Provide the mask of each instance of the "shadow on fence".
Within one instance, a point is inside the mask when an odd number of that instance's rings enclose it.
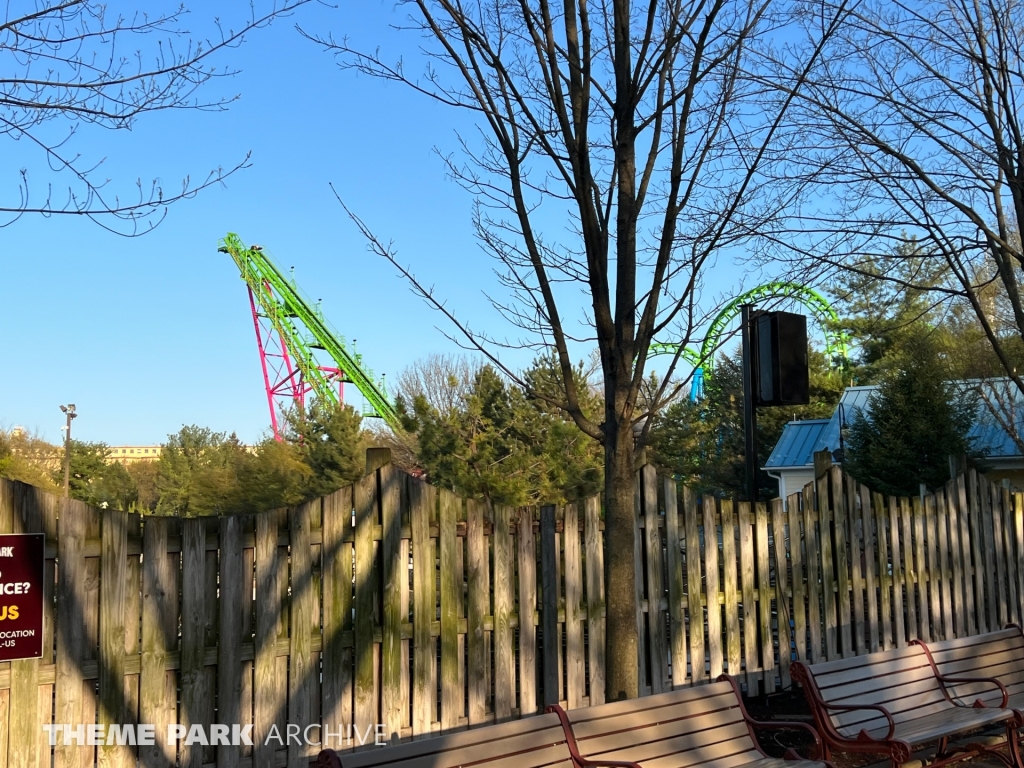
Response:
[[[0,766],[58,766],[307,766],[321,743],[345,750],[365,741],[416,737],[530,714],[555,701],[574,708],[603,701],[604,643],[603,533],[598,498],[560,507],[512,509],[461,499],[383,465],[349,488],[292,509],[220,518],[144,518],[63,501],[29,486],[0,480],[0,532],[45,532],[47,541],[44,657],[0,664]],[[638,473],[636,515],[638,620],[643,694],[714,680],[723,670],[740,676],[749,694],[789,687],[791,659],[833,659],[899,646],[916,637],[937,639],[979,633],[1022,618],[1024,531],[1022,496],[970,472],[935,493],[912,499],[882,498],[831,467],[801,493],[766,505],[698,497],[646,466]],[[44,725],[94,724],[123,726],[154,725],[154,744],[85,745],[59,731],[52,749]],[[249,736],[253,744],[203,744],[205,738]],[[167,730],[177,725],[181,738],[167,745]],[[141,732],[117,728],[124,740]]]

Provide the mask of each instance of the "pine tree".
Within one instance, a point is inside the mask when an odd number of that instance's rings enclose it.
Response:
[[[886,371],[865,412],[860,412],[853,418],[846,443],[846,467],[851,474],[874,491],[892,495],[910,496],[918,494],[921,482],[930,489],[940,487],[949,477],[949,455],[975,454],[968,433],[974,420],[977,404],[968,392],[958,390],[948,379],[948,369],[940,357],[935,340],[930,334],[922,333],[903,343],[897,364]]]

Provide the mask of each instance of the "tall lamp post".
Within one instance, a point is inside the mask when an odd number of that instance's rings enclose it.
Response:
[[[75,404],[71,403],[67,405],[60,405],[60,410],[66,414],[65,441],[64,470],[64,497],[69,498],[70,478],[70,461],[71,439],[71,422],[77,415],[75,408]]]

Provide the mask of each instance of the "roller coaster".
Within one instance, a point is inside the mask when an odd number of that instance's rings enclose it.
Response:
[[[773,300],[791,300],[803,305],[818,323],[824,335],[826,360],[834,368],[841,368],[848,358],[848,339],[838,326],[839,317],[825,298],[814,289],[795,283],[782,281],[768,283],[749,290],[729,301],[714,318],[699,349],[687,346],[680,351],[680,345],[671,343],[653,343],[650,348],[650,356],[679,354],[682,359],[695,368],[691,386],[691,400],[697,400],[702,396],[705,378],[712,375],[715,354],[723,342],[722,336],[732,321],[739,315],[744,304],[757,304]]]
[[[305,407],[307,396],[311,394],[322,402],[337,404],[343,397],[344,383],[352,383],[365,399],[364,416],[379,416],[392,426],[398,426],[397,415],[386,394],[383,378],[375,380],[371,371],[362,364],[362,356],[347,347],[345,339],[333,329],[323,316],[318,303],[314,304],[301,293],[293,279],[287,278],[259,245],[245,246],[237,234],[229,233],[220,243],[218,250],[231,256],[248,288],[249,301],[254,323],[274,436],[278,440],[282,440],[282,427],[278,414],[292,407]],[[325,364],[318,361],[317,352],[325,353],[331,361]]]
[[[381,417],[392,427],[398,426],[398,417],[386,394],[383,377],[376,379],[355,349],[355,341],[350,351],[345,340],[325,319],[318,302],[314,304],[300,290],[291,276],[286,277],[260,245],[246,246],[237,234],[229,233],[220,243],[218,250],[232,257],[246,285],[255,329],[274,436],[281,441],[283,426],[279,415],[293,407],[304,408],[310,395],[323,402],[335,404],[343,399],[345,383],[353,384],[364,398],[363,415]],[[677,354],[695,369],[690,397],[695,400],[702,396],[704,378],[713,375],[714,355],[723,342],[723,335],[744,304],[755,304],[773,300],[791,300],[803,305],[821,326],[825,340],[825,353],[831,366],[842,367],[848,355],[848,341],[838,328],[838,316],[822,295],[810,288],[791,282],[772,282],[750,290],[733,299],[715,316],[699,349],[670,343],[653,343],[650,348],[650,356]]]

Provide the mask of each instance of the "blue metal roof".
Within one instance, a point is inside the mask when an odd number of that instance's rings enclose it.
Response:
[[[764,468],[775,469],[813,466],[813,454],[822,450],[834,451],[838,448],[841,417],[850,425],[857,413],[869,407],[869,401],[877,386],[853,386],[844,390],[840,402],[830,419],[797,421],[787,423]],[[977,380],[954,382],[958,386],[969,388],[981,387],[976,419],[969,432],[970,437],[976,438],[975,446],[987,458],[1017,457],[1021,455],[1014,441],[993,415],[986,402],[997,403],[1017,423],[1019,431],[1024,432],[1024,398],[1017,387],[1009,379],[996,379],[981,382]]]
[[[802,466],[807,463],[805,458],[812,457],[813,447],[817,442],[823,429],[829,424],[829,419],[817,419],[813,420],[793,421],[786,424],[778,442],[774,448],[765,466],[767,470],[787,467]]]
[[[979,403],[975,422],[967,435],[976,439],[976,447],[985,457],[992,458],[1020,457],[1021,454],[1009,433],[999,423],[990,406],[994,406],[1005,414],[1006,419],[1016,424],[1016,430],[1018,434],[1024,433],[1024,397],[1017,386],[1008,378],[981,381],[957,382],[962,385],[979,388]]]

